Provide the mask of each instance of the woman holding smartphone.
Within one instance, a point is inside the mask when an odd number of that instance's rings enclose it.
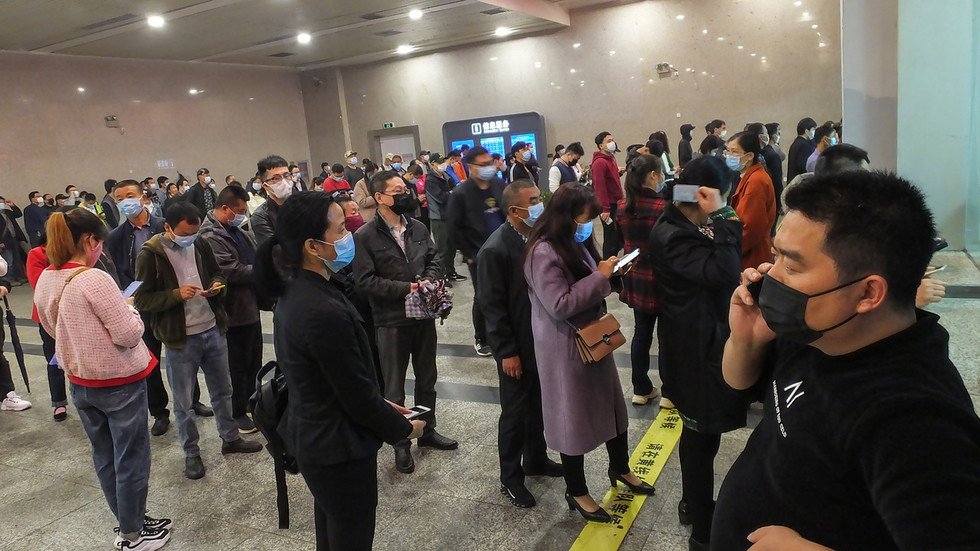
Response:
[[[598,201],[589,189],[579,184],[565,184],[557,190],[529,236],[523,271],[528,282],[536,357],[540,358],[538,365],[544,409],[544,431],[548,446],[560,452],[567,489],[565,497],[571,511],[576,509],[587,521],[608,522],[612,519],[589,494],[584,471],[584,454],[605,443],[609,457],[608,475],[612,486],[623,481],[634,493],[653,494],[654,488],[640,480],[630,469],[627,437],[628,417],[618,373],[611,354],[594,364],[585,364],[578,353],[575,342],[575,328],[587,325],[600,318],[606,312],[604,300],[611,292],[616,256],[600,261],[591,235],[592,221],[601,211]]]
[[[679,453],[682,475],[682,495],[678,508],[681,524],[694,524],[688,547],[692,550],[707,549],[713,510],[713,460],[719,449],[721,434],[745,426],[747,403],[723,381],[721,366],[724,345],[729,335],[728,314],[730,297],[740,282],[742,223],[722,198],[730,186],[730,174],[724,161],[717,157],[703,156],[688,162],[677,184],[693,188],[693,201],[669,203],[650,237],[648,249],[652,262],[659,315],[658,335],[660,344],[661,374],[664,386],[680,414],[684,425],[679,445]]]
[[[354,255],[353,235],[345,228],[344,210],[327,193],[303,192],[291,195],[281,207],[276,233],[258,249],[255,267],[258,285],[273,298],[278,298],[274,319],[275,351],[289,389],[287,437],[296,456],[299,469],[314,497],[317,550],[370,551],[373,543],[377,502],[377,452],[383,441],[390,444],[421,436],[425,422],[406,420],[409,410],[385,401],[379,391],[370,345],[360,317],[332,276],[350,263]]]

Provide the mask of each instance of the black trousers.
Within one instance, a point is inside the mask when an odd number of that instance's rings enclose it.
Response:
[[[712,519],[714,508],[714,484],[713,461],[719,450],[721,437],[719,434],[707,434],[698,432],[685,427],[682,432],[679,444],[679,458],[682,474],[682,500],[686,503],[693,522],[692,536],[699,542],[707,543],[710,537]]]
[[[415,404],[428,407],[432,410],[418,418],[426,422],[425,432],[429,432],[436,427],[436,395],[435,384],[437,379],[436,356],[436,338],[435,320],[413,320],[409,325],[390,327],[376,327],[378,350],[385,383],[384,397],[389,400],[400,405],[405,405],[405,382],[410,358],[415,376]],[[406,440],[399,445],[410,445],[410,441]]]
[[[650,360],[650,351],[652,344],[657,314],[645,312],[635,308],[633,310],[635,325],[634,332],[631,344],[631,361],[633,393],[637,395],[646,396],[653,392],[654,386],[649,376]],[[659,355],[658,357],[658,371],[659,369]]]
[[[614,255],[618,255],[623,246],[622,239],[618,227],[614,221],[616,217],[616,205],[614,205],[610,213],[611,219],[614,222],[608,223],[602,222],[601,217],[599,222],[602,227],[603,235],[602,260]]]
[[[169,396],[162,378],[161,368],[163,364],[162,353],[162,344],[153,334],[146,319],[144,319],[145,330],[143,336],[143,342],[159,361],[157,365],[146,379],[148,404],[148,409],[151,416],[155,418],[168,418],[170,413],[167,407],[169,403]],[[200,400],[200,391],[199,386],[195,385],[195,402]]]
[[[484,343],[486,342],[486,323],[477,297],[478,293],[478,281],[477,264],[476,259],[470,259],[467,263],[474,292],[472,307],[472,321],[474,326],[475,340]]]
[[[561,458],[568,494],[574,497],[587,496],[589,492],[584,471],[584,455],[572,456],[561,454]],[[617,474],[626,474],[630,472],[627,433],[624,432],[605,443],[609,459],[609,470]]]
[[[15,390],[9,362],[2,352],[3,339],[0,339],[0,402],[6,397],[8,393]]]
[[[68,403],[64,371],[56,365],[51,365],[51,361],[55,354],[55,341],[53,337],[46,332],[42,325],[38,324],[40,338],[42,342],[42,349],[46,364],[49,392],[51,399],[52,407],[66,407]]]
[[[232,386],[232,411],[233,417],[241,417],[247,413],[248,400],[254,394],[256,387],[256,376],[262,365],[263,341],[261,322],[257,322],[252,324],[234,327],[229,327],[226,333],[229,366]]]
[[[370,551],[373,545],[378,497],[377,470],[377,455],[373,454],[368,457],[325,467],[305,467],[300,464],[300,471],[314,498],[314,509],[317,551]]]
[[[524,482],[524,471],[522,464],[529,469],[541,468],[547,459],[547,447],[543,433],[543,420],[540,381],[536,367],[523,365],[521,379],[516,379],[503,373],[501,361],[497,361],[499,384],[501,414],[498,424],[498,452],[500,464],[500,479],[502,483]]]

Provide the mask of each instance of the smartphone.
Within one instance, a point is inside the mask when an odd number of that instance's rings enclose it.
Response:
[[[674,200],[686,203],[697,203],[696,194],[700,186],[679,184],[674,186],[673,193],[673,198]]]
[[[123,292],[123,298],[127,299],[131,298],[142,284],[142,281],[133,281]]]
[[[225,288],[227,284],[221,284],[209,289],[205,289],[201,291],[202,295],[204,293],[214,293],[219,291]]]
[[[423,406],[417,405],[410,408],[411,412],[407,414],[403,414],[407,420],[411,420],[431,411],[431,408]]]
[[[932,267],[925,272],[926,277],[930,276],[939,272],[946,271],[944,270],[948,267],[946,265],[942,265],[937,267]]]
[[[614,273],[626,267],[629,263],[633,261],[638,257],[640,253],[639,249],[635,249],[635,250],[621,258],[618,261],[615,265],[613,271]]]

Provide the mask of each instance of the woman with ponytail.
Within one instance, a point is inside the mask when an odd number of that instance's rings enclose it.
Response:
[[[258,286],[271,299],[275,299],[274,334],[275,352],[289,389],[287,440],[295,454],[300,471],[314,497],[317,550],[370,551],[373,543],[377,502],[377,452],[383,441],[391,444],[420,437],[425,423],[403,417],[411,411],[385,401],[380,392],[369,342],[360,316],[346,297],[335,275],[352,261],[355,253],[353,235],[346,229],[344,210],[327,193],[301,192],[291,195],[280,208],[276,233],[259,247],[254,268]]]
[[[150,466],[150,450],[147,424],[148,408],[145,378],[157,363],[142,341],[144,326],[137,311],[127,303],[113,279],[106,272],[92,268],[99,260],[108,230],[99,217],[85,209],[74,209],[67,212],[53,212],[46,224],[48,266],[38,278],[34,296],[40,322],[48,334],[55,337],[57,360],[69,380],[71,395],[91,444],[95,466],[106,499],[119,524],[115,548],[151,551],[163,547],[169,539],[170,519],[154,519],[145,516]]]

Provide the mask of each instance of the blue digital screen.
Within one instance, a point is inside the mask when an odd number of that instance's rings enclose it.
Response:
[[[487,149],[491,154],[496,153],[505,156],[505,150],[504,139],[501,135],[496,137],[492,137],[482,138],[480,141],[480,145]]]
[[[535,134],[531,133],[526,134],[512,134],[510,138],[511,147],[512,145],[520,141],[526,142],[531,145],[531,150],[532,154],[537,155],[536,148],[536,139]]]
[[[451,150],[459,150],[463,145],[467,145],[471,148],[475,145],[474,140],[470,139],[463,140],[458,140],[452,141],[451,146]]]

